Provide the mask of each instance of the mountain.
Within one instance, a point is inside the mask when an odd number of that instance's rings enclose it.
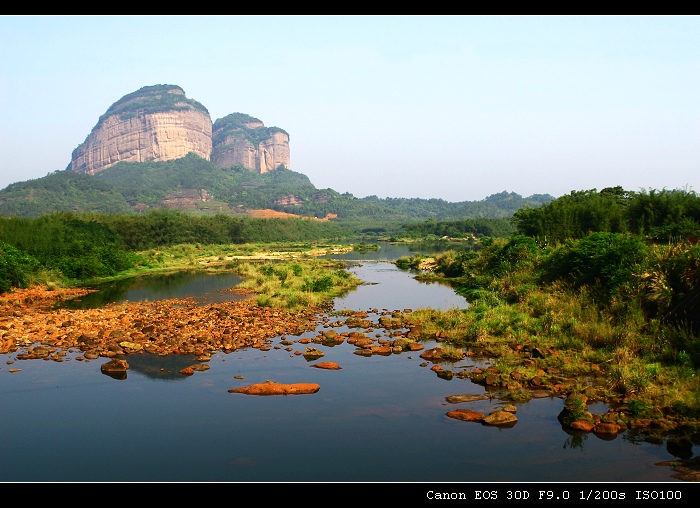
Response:
[[[197,101],[187,98],[183,89],[175,85],[156,85],[144,87],[119,99],[102,115],[85,140],[72,152],[71,161],[66,170],[52,173],[43,178],[12,184],[0,191],[0,215],[34,217],[57,211],[129,214],[163,208],[183,210],[194,213],[252,214],[253,210],[266,209],[308,217],[353,221],[461,220],[467,218],[508,218],[523,206],[537,207],[555,198],[548,195],[536,195],[526,198],[514,193],[503,192],[475,202],[450,203],[441,199],[378,198],[374,195],[362,199],[330,189],[317,189],[306,176],[290,169],[289,133],[278,127],[267,127],[258,119],[244,113],[232,113],[212,123],[208,110]]]
[[[213,123],[211,160],[219,167],[224,168],[239,165],[260,174],[280,168],[290,169],[289,134],[281,128],[273,127],[267,127],[258,119],[242,113],[233,113],[217,120]]]
[[[218,167],[242,166],[251,171],[262,173],[281,167],[290,168],[289,135],[282,129],[275,127],[267,127],[258,119],[242,113],[233,113],[213,123],[207,108],[195,100],[187,98],[183,89],[175,85],[155,85],[145,87],[126,95],[110,106],[100,118],[84,142],[73,151],[69,169],[75,172],[93,175],[122,162],[158,162],[174,160],[193,153],[206,160],[212,160]]]

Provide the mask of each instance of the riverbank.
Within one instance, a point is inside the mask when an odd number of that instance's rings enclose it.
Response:
[[[0,354],[8,355],[6,365],[0,366],[0,374],[20,376],[24,361],[49,360],[62,363],[67,356],[80,362],[107,359],[127,362],[142,353],[165,355],[196,355],[196,362],[182,372],[183,376],[207,368],[209,360],[217,352],[231,353],[239,349],[254,348],[262,351],[285,348],[291,356],[303,356],[313,344],[336,345],[346,342],[356,347],[356,353],[368,356],[391,356],[398,352],[420,351],[422,342],[441,341],[442,337],[435,337],[429,326],[420,326],[420,311],[384,311],[377,319],[368,319],[366,313],[347,310],[333,315],[323,308],[310,308],[302,312],[291,312],[255,305],[252,300],[200,306],[189,299],[175,299],[156,302],[112,304],[100,309],[78,310],[54,309],[55,303],[62,299],[81,296],[81,290],[51,291],[35,288],[14,292],[11,300],[5,294],[0,300]],[[495,358],[496,351],[477,347],[459,350],[443,342],[441,347],[421,352],[424,362],[440,378],[468,378],[484,387],[492,397],[508,402],[527,392],[532,398],[556,397],[568,400],[569,395],[580,387],[576,379],[557,376],[557,383],[552,383],[552,371],[530,379],[511,379],[506,385],[501,382],[496,369],[465,368],[464,359]],[[602,415],[590,415],[595,424],[587,429],[567,426],[567,432],[580,436],[593,431],[600,438],[608,428],[607,440],[628,429],[649,441],[662,443],[666,439],[680,450],[696,441],[697,435],[688,422],[684,425],[667,418],[656,420],[624,419],[618,407]],[[678,460],[667,464],[677,469],[686,481],[698,481],[698,461]],[[605,387],[593,385],[586,391],[589,403],[601,399]],[[528,365],[535,351],[521,351],[522,365]],[[341,325],[357,331],[335,332]],[[521,398],[515,404],[528,403]],[[607,425],[614,420],[618,426]]]
[[[117,304],[95,311],[76,314],[62,314],[51,309],[51,298],[70,298],[71,290],[44,291],[36,290],[15,292],[3,302],[0,323],[2,340],[14,337],[16,349],[7,352],[12,362],[6,369],[21,369],[21,360],[39,359],[61,361],[72,349],[79,360],[88,361],[102,357],[127,359],[137,353],[196,355],[200,366],[217,351],[232,352],[239,348],[251,347],[265,351],[270,348],[288,347],[291,355],[304,355],[305,343],[322,342],[332,339],[315,331],[328,317],[327,309],[309,308],[302,311],[310,312],[308,326],[293,325],[301,316],[301,312],[281,311],[279,307],[258,305],[253,301],[246,302],[247,310],[241,305],[216,304],[203,308],[186,299],[163,301],[151,304]],[[528,344],[503,334],[478,336],[458,351],[452,339],[470,336],[468,312],[460,311],[431,313],[419,310],[411,313],[390,314],[371,322],[348,313],[342,317],[345,324],[372,339],[373,347],[391,351],[396,339],[409,340],[408,333],[400,328],[409,323],[420,326],[420,332],[413,331],[410,338],[412,343],[434,340],[442,341],[444,352],[454,353],[447,363],[480,356],[490,357],[498,367],[478,372],[474,369],[435,369],[438,376],[469,378],[504,400],[518,404],[528,402],[527,396],[545,396],[565,399],[572,393],[583,393],[589,402],[601,401],[612,405],[611,410],[601,416],[574,410],[565,421],[567,432],[582,434],[607,430],[609,436],[629,430],[651,442],[673,441],[674,446],[697,442],[697,428],[694,422],[661,411],[640,415],[635,394],[614,394],[606,381],[610,366],[594,358],[582,358],[580,351],[537,343],[534,335]],[[249,263],[266,269],[271,277],[279,281],[284,262],[272,263],[263,258],[260,263]],[[199,263],[203,270],[223,270],[231,260],[211,259],[212,263]],[[249,334],[249,328],[241,326],[242,322],[256,323],[262,335]],[[303,336],[304,341],[279,339],[279,335]],[[446,366],[442,360],[435,358],[433,367]],[[372,354],[369,343],[361,349],[364,354]],[[332,340],[349,340],[348,332]],[[245,339],[234,343],[232,336]],[[485,324],[483,317],[477,323]]]

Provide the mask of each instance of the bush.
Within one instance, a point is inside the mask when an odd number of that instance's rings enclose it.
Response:
[[[30,279],[32,273],[38,270],[39,266],[39,262],[32,256],[10,245],[4,243],[0,243],[0,292],[6,292],[13,288],[24,288],[28,286]]]
[[[334,287],[334,282],[332,277],[328,275],[325,275],[317,279],[311,281],[307,281],[302,288],[303,291],[310,291],[316,293],[320,293],[328,291]]]
[[[555,250],[543,264],[543,280],[564,280],[576,288],[587,286],[595,297],[606,303],[614,296],[618,295],[622,288],[635,282],[634,276],[635,268],[642,261],[645,247],[641,239],[635,236],[615,233],[593,233],[580,240],[570,242]]]

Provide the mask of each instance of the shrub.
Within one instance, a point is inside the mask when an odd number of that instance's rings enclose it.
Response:
[[[39,268],[39,262],[32,256],[10,245],[4,243],[0,243],[0,292],[6,292],[14,287],[23,288],[28,286],[30,279],[30,275]]]
[[[593,233],[578,241],[572,241],[556,250],[543,263],[543,281],[568,280],[575,289],[586,285],[596,298],[606,303],[626,286],[635,284],[634,272],[644,255],[644,245],[640,238],[630,235],[614,233]]]

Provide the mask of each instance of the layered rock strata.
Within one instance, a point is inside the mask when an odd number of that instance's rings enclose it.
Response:
[[[237,164],[260,174],[283,167],[289,169],[290,163],[289,135],[281,129],[274,127],[267,128],[260,120],[241,113],[234,113],[215,122],[213,126],[213,145],[211,161],[219,167],[227,168]]]
[[[167,161],[183,157],[191,152],[209,161],[212,149],[212,123],[208,111],[200,104],[186,97],[184,92],[180,87],[169,85],[149,86],[126,96],[111,106],[82,144],[73,151],[70,169],[79,173],[94,174],[119,162]]]
[[[174,85],[155,85],[145,87],[125,96],[111,106],[98,122],[84,142],[73,151],[69,169],[79,173],[95,174],[120,162],[155,162],[179,159],[191,152],[204,159],[213,161],[218,167],[225,168],[237,165],[258,173],[264,173],[281,167],[290,169],[289,134],[282,129],[275,127],[267,127],[258,119],[242,113],[233,113],[212,123],[208,110],[198,102],[187,98],[183,89]]]

